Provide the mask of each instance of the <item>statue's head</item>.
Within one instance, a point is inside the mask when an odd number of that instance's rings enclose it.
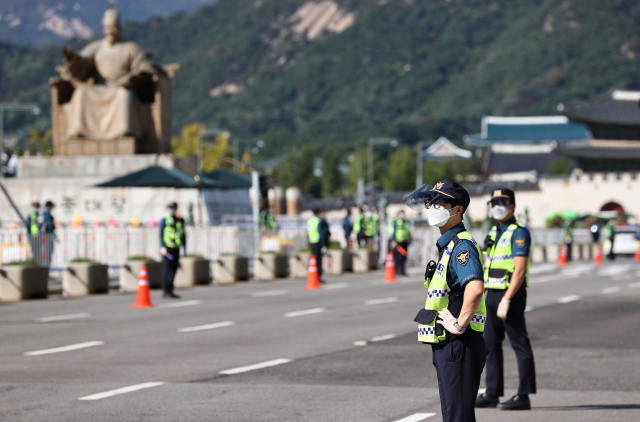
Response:
[[[111,45],[115,44],[120,40],[121,28],[120,16],[118,8],[112,7],[106,10],[104,14],[102,22],[103,26],[104,35],[107,42]]]

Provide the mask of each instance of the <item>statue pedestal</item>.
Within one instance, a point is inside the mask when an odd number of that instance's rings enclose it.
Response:
[[[124,137],[119,139],[109,140],[89,140],[81,139],[68,141],[63,145],[64,151],[59,151],[60,155],[72,156],[83,155],[103,155],[136,154],[136,139],[132,137]]]

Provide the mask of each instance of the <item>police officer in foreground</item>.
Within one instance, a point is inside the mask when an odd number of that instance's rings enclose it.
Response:
[[[446,180],[436,183],[433,188],[425,184],[404,200],[408,206],[417,211],[426,207],[429,224],[439,228],[441,235],[437,242],[439,257],[437,263],[431,261],[427,267],[425,287],[429,289],[425,305],[414,320],[419,323],[418,341],[431,344],[433,355],[433,364],[437,371],[443,422],[475,422],[474,404],[486,358],[485,342],[482,334],[486,318],[481,251],[461,221],[470,203],[469,195],[461,185],[451,181]]]
[[[499,222],[490,231],[485,242],[485,250],[487,254],[484,277],[486,290],[487,323],[485,329],[485,338],[487,350],[486,392],[477,398],[475,407],[497,407],[503,410],[531,410],[529,394],[536,394],[536,380],[533,354],[525,323],[525,312],[527,296],[529,261],[531,238],[528,230],[514,218],[516,202],[514,192],[509,189],[497,189],[492,192],[490,203],[492,217]],[[519,371],[519,387],[516,395],[503,403],[499,403],[499,397],[504,395],[504,377],[502,344],[506,332],[515,352]]]
[[[179,265],[180,246],[186,244],[186,238],[183,220],[176,215],[178,205],[174,202],[168,204],[167,215],[160,223],[160,253],[162,256],[162,278],[163,298],[170,298],[177,299],[181,296],[174,294],[174,279]]]

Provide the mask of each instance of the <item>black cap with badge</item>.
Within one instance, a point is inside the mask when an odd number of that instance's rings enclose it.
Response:
[[[506,199],[510,200],[511,204],[515,204],[515,194],[513,190],[505,188],[493,189],[491,193],[491,199],[487,203],[498,202],[504,202]]]
[[[448,180],[443,180],[436,183],[432,187],[428,184],[423,185],[411,194],[405,200],[405,204],[417,212],[430,204],[440,200],[447,202],[453,202],[464,207],[463,213],[467,211],[470,201],[469,193],[458,183]]]

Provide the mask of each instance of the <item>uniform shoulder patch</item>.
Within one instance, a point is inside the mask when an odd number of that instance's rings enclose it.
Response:
[[[515,240],[517,247],[522,248],[524,247],[525,243],[525,238],[523,237],[518,237],[520,238],[516,238]]]
[[[468,250],[461,252],[455,256],[458,263],[464,266],[465,265],[469,262],[470,256],[470,251]]]

